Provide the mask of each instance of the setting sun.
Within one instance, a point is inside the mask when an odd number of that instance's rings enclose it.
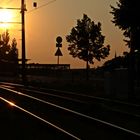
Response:
[[[6,28],[6,29],[11,27],[11,24],[7,22],[12,22],[13,20],[13,14],[10,10],[2,9],[0,11],[0,28]]]

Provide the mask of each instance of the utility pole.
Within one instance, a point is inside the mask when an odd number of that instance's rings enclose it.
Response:
[[[22,28],[21,26],[22,30],[21,28],[22,34],[21,33],[22,39],[22,66],[21,70],[22,80],[23,84],[26,84],[27,81],[26,76],[26,57],[25,42],[25,11],[27,11],[26,8],[25,0],[21,0],[21,8],[6,8],[0,7],[0,9],[5,9],[16,10],[20,10],[21,12],[21,22],[6,22],[4,23],[15,24],[13,23],[17,24],[21,24]]]
[[[134,89],[135,83],[134,84],[135,76],[134,78],[135,74],[135,53],[134,38],[134,32],[135,32],[134,28],[131,27],[130,30],[130,51],[129,66],[128,70],[129,78],[129,86],[128,84],[129,88],[129,94],[128,95],[130,99],[134,99],[135,97],[135,87]]]
[[[22,80],[23,84],[25,84],[27,79],[26,78],[26,57],[25,42],[25,13],[26,9],[25,0],[21,0],[21,15],[22,29]]]
[[[0,9],[5,9],[16,10],[20,10],[21,12],[21,22],[5,22],[5,23],[14,24],[21,24],[22,28],[21,30],[22,32],[21,37],[22,35],[22,65],[21,72],[22,80],[23,84],[26,84],[27,80],[26,73],[26,54],[25,39],[25,11],[27,11],[26,7],[25,0],[21,0],[21,7],[19,8],[6,8],[0,7]],[[39,7],[40,8],[49,4],[56,1],[57,0],[53,0]],[[37,6],[37,3],[35,2],[34,1],[33,5],[36,9]],[[0,22],[1,23],[2,23],[4,22]]]

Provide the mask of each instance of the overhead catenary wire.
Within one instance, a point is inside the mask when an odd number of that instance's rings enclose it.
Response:
[[[55,2],[57,0],[52,0],[42,5],[37,7],[38,8],[35,8],[27,12],[27,14],[35,11],[41,8],[46,6]],[[8,8],[0,7],[0,9],[4,9],[13,10],[20,10],[22,8],[10,8],[12,7]],[[9,0],[10,4],[13,0]],[[16,17],[18,17],[17,15]]]
[[[44,7],[50,4],[55,2],[57,0],[52,0],[40,6],[38,6],[38,7],[27,12],[28,13],[30,13],[34,11]]]
[[[40,6],[38,6],[38,7],[31,10],[26,13],[30,13],[36,10],[46,6],[50,4],[55,2],[57,0],[52,0]],[[11,8],[7,7],[9,8],[0,7],[0,9],[14,10],[21,10],[21,8],[9,7]],[[18,23],[19,24],[21,22],[6,22],[10,24],[12,23],[13,25],[13,23],[17,24]],[[10,3],[14,1],[13,0],[10,0],[6,3]],[[14,17],[17,18],[19,16]],[[0,23],[1,25],[3,22]]]
[[[55,2],[57,0],[52,0],[42,5],[37,7],[38,8],[35,8],[27,12],[28,13],[32,12],[36,10],[46,6],[50,4]],[[0,7],[0,9],[4,9],[15,10],[20,10],[21,8],[10,7],[6,8],[4,7]],[[11,2],[10,3],[14,0],[9,0],[9,2],[7,2],[7,3]]]

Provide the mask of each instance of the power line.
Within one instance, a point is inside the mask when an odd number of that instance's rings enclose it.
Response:
[[[0,7],[2,9],[7,9],[16,10],[20,10],[21,12],[21,29],[22,35],[21,33],[22,37],[22,80],[24,85],[26,81],[26,66],[25,68],[26,63],[26,59],[25,44],[25,15],[26,7],[25,0],[21,0],[21,8],[6,8]],[[14,22],[6,22],[10,24]]]
[[[11,10],[20,10],[22,8],[10,8],[0,7],[0,9],[4,9]]]
[[[21,22],[4,22],[0,21],[0,24],[21,24]]]
[[[41,8],[46,6],[50,4],[55,2],[57,0],[52,0],[38,7],[27,12],[28,13],[30,13]]]
[[[41,8],[46,6],[55,2],[57,0],[52,0],[38,7],[27,12],[28,13],[30,13]],[[8,8],[0,7],[0,9],[14,10],[21,10],[21,8]],[[9,0],[10,4],[13,0]],[[17,15],[16,17],[18,17]],[[8,2],[7,1],[7,3],[8,3]],[[1,23],[2,23],[2,22],[1,21]],[[12,23],[12,22],[11,21],[11,23]],[[13,23],[14,23],[14,22],[13,21]],[[18,21],[18,23],[19,23],[19,22]],[[16,22],[16,24],[17,24],[17,23]]]

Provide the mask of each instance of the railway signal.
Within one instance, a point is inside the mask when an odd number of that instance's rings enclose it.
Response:
[[[58,36],[56,39],[56,43],[57,41],[56,46],[57,47],[59,47],[57,48],[62,47],[62,37]]]
[[[58,36],[56,39],[56,44],[57,50],[55,54],[56,57],[57,55],[57,63],[59,66],[59,56],[63,56],[63,55],[60,48],[62,47],[62,37]]]

